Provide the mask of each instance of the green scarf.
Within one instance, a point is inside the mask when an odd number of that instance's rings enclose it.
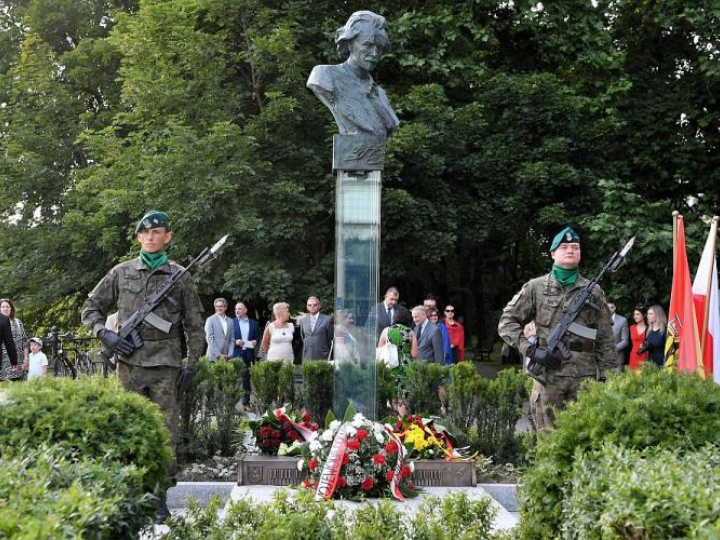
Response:
[[[551,273],[554,279],[564,287],[566,288],[575,284],[579,273],[578,267],[571,269],[565,269],[558,266],[554,264]]]
[[[167,263],[168,260],[166,252],[164,251],[153,253],[148,253],[141,249],[140,258],[144,263],[147,268],[151,271],[155,270],[161,266]]]

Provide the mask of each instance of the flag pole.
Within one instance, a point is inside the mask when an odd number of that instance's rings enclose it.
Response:
[[[678,221],[679,211],[676,210],[672,212],[673,226],[673,272],[674,270],[674,266],[676,257],[677,249],[677,227]]]
[[[711,241],[711,251],[712,255],[710,262],[710,270],[708,273],[708,282],[706,288],[706,298],[703,321],[703,334],[701,343],[700,354],[701,359],[704,365],[704,354],[706,345],[708,330],[707,326],[709,319],[710,300],[712,291],[713,276],[715,269],[715,246],[718,227],[718,221],[720,221],[720,217],[714,216],[712,220],[710,235]]]

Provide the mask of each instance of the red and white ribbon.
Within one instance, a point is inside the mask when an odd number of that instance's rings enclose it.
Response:
[[[326,461],[323,467],[316,492],[315,500],[330,499],[337,484],[343,459],[347,445],[347,424],[340,425],[340,427],[334,439]]]

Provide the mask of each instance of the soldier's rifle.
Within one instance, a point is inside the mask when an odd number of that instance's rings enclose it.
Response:
[[[172,323],[157,315],[154,310],[166,299],[175,306],[177,302],[169,295],[175,286],[190,269],[196,266],[201,267],[216,257],[216,253],[221,249],[229,235],[225,235],[211,247],[207,247],[185,267],[179,269],[174,272],[150,294],[146,297],[142,306],[135,311],[123,322],[119,331],[119,336],[131,343],[136,351],[144,345],[140,332],[142,325],[146,323],[166,334],[170,332]],[[102,354],[108,363],[114,367],[114,352],[104,347]]]
[[[607,272],[615,272],[623,262],[634,243],[635,237],[632,237],[619,252],[615,252],[599,274],[593,278],[574,296],[562,318],[551,330],[548,336],[546,346],[538,348],[533,356],[547,359],[558,353],[563,360],[569,360],[572,356],[571,351],[562,340],[568,332],[583,338],[595,341],[597,334],[597,330],[580,325],[574,321],[586,305],[597,312],[603,309],[593,301],[592,290],[603,278]],[[544,385],[546,381],[546,366],[531,359],[528,369],[530,375]]]

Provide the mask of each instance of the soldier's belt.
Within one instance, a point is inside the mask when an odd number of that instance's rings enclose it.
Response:
[[[571,342],[568,346],[569,349],[574,352],[591,352],[594,350],[594,346],[593,342]]]

